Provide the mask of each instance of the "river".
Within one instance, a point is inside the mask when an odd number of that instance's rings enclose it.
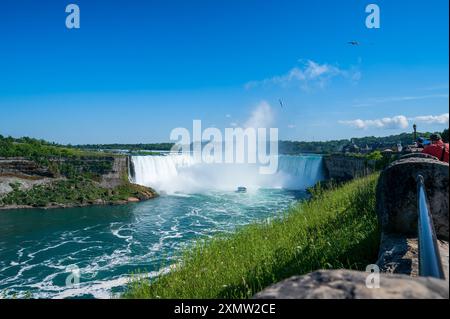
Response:
[[[169,269],[179,259],[181,251],[196,241],[221,233],[232,232],[238,227],[251,223],[277,217],[299,199],[307,198],[306,188],[322,178],[322,160],[320,156],[292,156],[280,158],[279,172],[269,177],[257,177],[248,166],[242,170],[223,167],[200,166],[180,157],[133,157],[134,181],[144,185],[155,187],[162,195],[154,200],[120,206],[96,206],[80,208],[41,210],[37,209],[4,211],[0,213],[0,297],[69,298],[109,298],[122,292],[131,275],[137,272],[147,276],[154,276]],[[247,193],[235,193],[236,186],[248,187]]]

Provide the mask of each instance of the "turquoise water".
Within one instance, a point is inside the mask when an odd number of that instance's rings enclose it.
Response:
[[[154,276],[176,262],[181,250],[197,239],[206,238],[218,233],[230,232],[242,225],[278,216],[295,201],[306,196],[305,191],[292,191],[280,189],[259,189],[247,193],[223,192],[207,192],[199,195],[165,196],[145,202],[121,206],[103,206],[69,209],[0,211],[0,297],[23,297],[30,294],[37,298],[63,298],[82,297],[109,298],[113,294],[120,293],[129,279],[129,275],[139,269],[150,276]],[[79,274],[79,284],[72,286],[73,280],[66,286],[66,280],[75,274]],[[74,266],[80,270],[73,272]]]

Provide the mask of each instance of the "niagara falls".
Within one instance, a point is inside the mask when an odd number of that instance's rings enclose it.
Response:
[[[351,300],[449,299],[449,33],[449,0],[386,1],[302,0],[231,1],[227,0],[137,0],[0,1],[0,307],[4,314],[9,303],[16,317],[21,309],[34,313],[31,304],[38,304],[40,313],[81,316],[92,313],[85,306],[92,302],[119,315],[134,316],[139,303],[152,318],[219,318],[252,317],[283,318],[292,313],[300,314],[331,310],[334,317],[339,307],[348,315]],[[43,312],[40,305],[50,299],[51,309]],[[303,301],[328,298],[329,303]],[[394,307],[403,311],[418,307]]]
[[[152,187],[160,193],[159,197],[149,201],[119,206],[99,206],[59,209],[43,211],[37,209],[17,210],[0,214],[0,222],[6,230],[0,234],[0,241],[4,242],[0,264],[0,272],[3,277],[0,287],[21,296],[30,291],[36,298],[109,298],[114,294],[120,294],[130,279],[131,273],[139,270],[143,276],[154,277],[169,270],[175,265],[183,250],[197,241],[232,232],[240,227],[256,222],[263,222],[280,217],[282,213],[297,201],[309,197],[305,189],[323,179],[323,163],[321,155],[279,155],[277,173],[270,175],[260,175],[256,164],[208,164],[196,162],[192,154],[168,154],[157,156],[131,156],[129,178],[137,184]],[[79,284],[68,287],[65,281],[68,273],[67,264],[76,264],[80,272]],[[244,186],[249,190],[245,193],[236,193],[237,186]],[[35,231],[29,232],[31,226]]]

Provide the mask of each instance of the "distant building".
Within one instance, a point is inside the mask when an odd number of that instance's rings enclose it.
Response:
[[[378,150],[381,151],[385,149],[386,147],[382,144],[378,142],[375,142],[369,145],[369,146],[372,151]]]
[[[370,147],[370,146],[366,144],[365,147],[361,148],[360,151],[361,153],[365,153],[366,154],[371,152],[372,151],[372,147]]]
[[[342,150],[344,154],[345,153],[358,153],[360,152],[360,148],[355,144],[352,141],[352,143],[345,145]]]

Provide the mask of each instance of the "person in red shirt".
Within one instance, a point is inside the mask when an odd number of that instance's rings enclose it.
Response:
[[[449,144],[443,142],[441,136],[438,134],[431,134],[430,139],[432,144],[427,146],[423,149],[422,153],[428,154],[434,156],[440,160],[441,161],[449,163]]]

